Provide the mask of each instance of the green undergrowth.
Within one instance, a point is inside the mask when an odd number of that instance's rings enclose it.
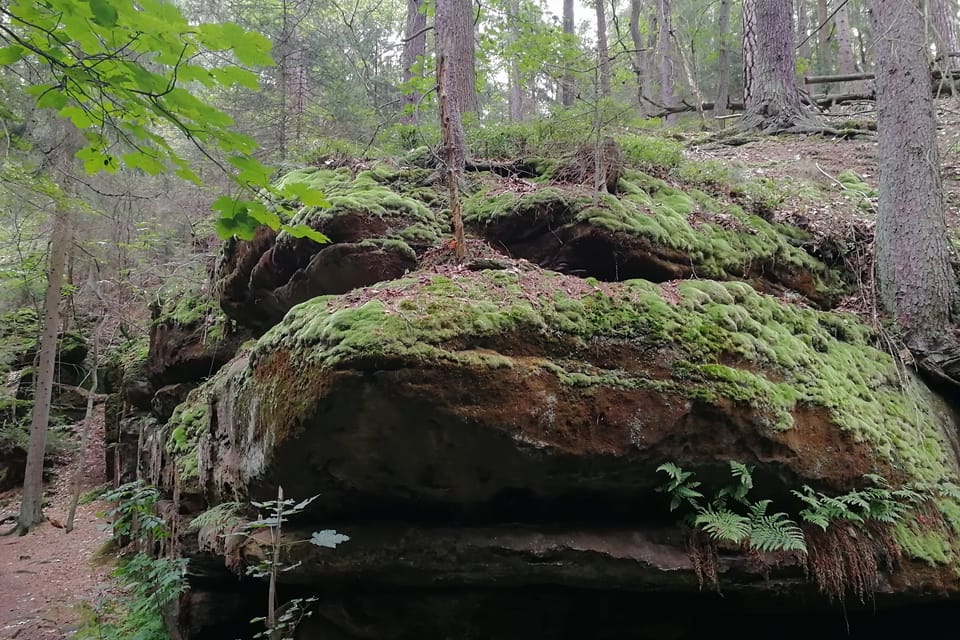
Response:
[[[23,308],[0,315],[0,372],[4,372],[17,364],[28,351],[35,351],[37,347],[37,338],[39,331],[39,321],[36,311],[31,308]]]
[[[216,298],[205,285],[206,275],[199,264],[190,267],[188,272],[184,274],[178,279],[165,284],[157,293],[157,302],[152,306],[154,326],[166,325],[187,328],[192,328],[203,324],[209,329],[216,327],[215,333],[221,333],[226,319]]]
[[[850,197],[858,201],[860,208],[871,212],[874,208],[872,201],[878,197],[878,193],[876,189],[866,183],[862,177],[853,171],[846,171],[839,174],[837,178],[846,194]]]
[[[219,313],[219,305],[210,297],[204,297],[195,292],[189,292],[179,295],[171,296],[161,308],[159,316],[155,320],[155,324],[171,324],[183,327],[189,327],[198,324],[209,315]]]
[[[466,130],[466,142],[471,154],[475,157],[494,159],[511,159],[530,156],[558,157],[585,142],[585,132],[581,122],[573,118],[559,118],[543,118],[527,123],[490,123],[480,127],[472,127]]]
[[[753,176],[744,166],[712,160],[694,161],[686,160],[670,176],[680,185],[701,190],[719,198],[728,198],[751,213],[767,218],[787,199],[796,196],[801,187],[797,184],[789,185],[778,183],[772,179]]]
[[[298,169],[287,174],[276,184],[280,190],[291,184],[303,184],[322,191],[330,205],[330,208],[305,206],[300,207],[292,222],[308,224],[318,229],[338,216],[357,213],[374,216],[386,222],[387,237],[405,243],[423,245],[437,242],[446,229],[446,220],[435,211],[442,203],[434,188],[427,182],[431,172],[421,169],[397,170],[383,166],[355,173],[349,168],[326,170],[314,168]]]
[[[670,512],[678,510],[683,524],[706,535],[717,545],[763,552],[794,552],[806,562],[807,574],[819,583],[820,590],[843,601],[848,590],[863,597],[872,594],[879,581],[878,571],[894,543],[908,557],[932,565],[958,566],[958,520],[955,513],[960,507],[960,488],[951,481],[936,483],[910,482],[894,487],[878,474],[864,477],[864,486],[836,496],[816,491],[807,485],[791,490],[792,500],[752,498],[754,467],[729,460],[732,482],[718,487],[708,487],[696,480],[694,472],[685,470],[672,463],[664,463],[656,470],[667,474],[668,481],[656,490],[670,496]],[[711,569],[704,571],[701,563],[694,563],[700,580],[709,579],[716,585],[717,546],[707,546],[705,552]],[[854,545],[837,543],[852,534],[860,540]],[[808,537],[812,534],[816,548],[812,550]]]
[[[112,345],[107,349],[107,364],[104,377],[110,387],[119,388],[125,379],[145,378],[149,356],[149,335],[140,335],[133,339],[126,340],[118,344]]]
[[[0,315],[0,374],[15,369],[31,366],[39,348],[40,320],[36,311],[32,308],[22,308]],[[58,358],[61,362],[80,363],[87,353],[87,344],[85,338],[77,331],[68,331],[58,336]]]

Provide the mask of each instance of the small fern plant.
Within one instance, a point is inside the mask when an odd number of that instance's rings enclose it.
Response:
[[[673,463],[666,463],[658,467],[658,471],[667,474],[669,480],[657,490],[671,495],[671,512],[685,503],[690,511],[686,518],[687,523],[707,533],[713,540],[748,547],[761,552],[793,551],[805,554],[807,549],[802,530],[786,513],[767,513],[772,500],[752,501],[748,495],[753,486],[752,467],[735,461],[729,461],[730,471],[734,482],[719,489],[709,503],[705,503],[706,497],[697,489],[701,484],[693,479],[694,473],[685,471]]]
[[[799,512],[803,520],[821,528],[824,532],[832,522],[845,521],[858,525],[871,521],[889,524],[895,524],[932,497],[937,495],[949,497],[956,487],[949,483],[928,487],[922,487],[918,485],[907,485],[897,488],[890,487],[882,477],[871,474],[865,477],[876,485],[837,496],[829,496],[804,484],[801,491],[791,492],[807,506]]]

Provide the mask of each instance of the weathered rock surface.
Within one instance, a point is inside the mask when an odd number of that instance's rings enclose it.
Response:
[[[475,232],[512,255],[554,270],[613,282],[639,278],[655,282],[701,277],[749,282],[757,290],[773,294],[792,291],[825,308],[832,306],[843,287],[840,276],[796,246],[802,233],[793,228],[772,224],[732,203],[712,197],[692,186],[685,190],[633,169],[618,181],[621,193],[595,193],[587,187],[564,185],[532,185],[494,177],[465,203],[465,218]]]
[[[399,277],[416,266],[416,252],[434,244],[443,230],[442,220],[425,205],[437,199],[428,185],[430,171],[401,174],[387,170],[369,170],[356,175],[349,169],[330,170],[305,169],[292,172],[282,179],[279,186],[299,183],[323,190],[331,205],[329,210],[303,206],[295,222],[302,222],[327,236],[332,244],[322,245],[308,239],[261,230],[253,240],[229,243],[218,266],[218,288],[223,309],[234,320],[261,333],[279,322],[287,311],[295,305],[316,296],[344,293],[352,289]],[[402,188],[391,188],[403,177]]]
[[[187,294],[170,302],[168,307],[160,310],[151,327],[146,373],[154,391],[167,385],[197,381],[214,373],[234,356],[242,342],[249,338],[249,334],[234,330],[230,324],[222,319],[215,304],[194,295]]]
[[[960,485],[955,418],[950,408],[871,344],[872,333],[851,316],[813,311],[758,294],[746,284],[705,281],[609,284],[551,273],[518,261],[503,269],[477,272],[443,267],[342,295],[315,299],[296,307],[257,343],[189,396],[166,427],[150,432],[154,478],[179,476],[178,490],[213,504],[234,499],[270,499],[281,485],[289,497],[317,496],[300,527],[338,528],[353,539],[335,551],[297,544],[287,560],[304,563],[280,579],[289,589],[326,589],[349,583],[379,588],[463,590],[465,596],[544,585],[560,589],[697,592],[698,571],[664,495],[658,465],[674,461],[714,490],[729,482],[728,461],[753,465],[755,494],[794,516],[803,506],[789,490],[808,485],[833,496],[871,485],[878,476],[895,486]],[[904,601],[959,591],[953,498],[938,497],[929,526],[906,525],[889,534],[905,552],[904,562],[878,574],[870,589]],[[722,591],[813,598],[817,590],[797,555],[764,558],[727,548],[716,561]],[[329,615],[325,621],[346,637],[364,637]],[[252,540],[240,555],[253,563],[263,553]],[[426,625],[423,638],[459,633]]]

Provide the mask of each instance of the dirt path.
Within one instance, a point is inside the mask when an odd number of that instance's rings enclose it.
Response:
[[[78,506],[74,529],[70,534],[48,522],[22,537],[0,537],[0,640],[46,640],[72,637],[81,615],[77,605],[81,602],[96,602],[110,587],[108,566],[93,566],[89,558],[110,538],[107,533],[98,529],[97,525],[102,523],[95,514],[103,509],[102,502]],[[47,488],[48,505],[44,511],[50,521],[65,522],[70,502],[70,487],[75,461],[74,455],[67,463],[56,467],[56,477]],[[93,422],[82,484],[82,492],[101,485],[105,480],[103,446],[103,412],[100,406]],[[12,492],[0,496],[0,519],[16,514],[19,508],[19,494]]]

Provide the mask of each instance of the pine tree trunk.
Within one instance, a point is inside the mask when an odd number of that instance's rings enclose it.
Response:
[[[600,97],[609,97],[611,94],[611,71],[608,46],[607,41],[607,30],[605,8],[605,0],[596,0],[597,38],[597,50],[599,69]]]
[[[832,62],[834,57],[832,53],[831,31],[828,21],[829,13],[827,0],[817,0],[816,10],[817,27],[820,28],[817,38],[817,66],[816,70],[818,75],[823,75],[831,73],[834,71]]]
[[[721,0],[719,8],[718,25],[719,52],[718,61],[718,87],[715,100],[714,117],[725,116],[729,111],[728,107],[729,99],[731,70],[730,25],[731,0]]]
[[[426,37],[427,15],[421,11],[424,0],[407,0],[407,6],[405,36],[402,53],[402,81],[406,90],[402,99],[402,112],[401,121],[406,124],[414,124],[418,122],[417,109],[423,95],[417,90],[411,90],[410,85],[414,79],[422,77],[422,70],[416,70],[416,63],[426,55]]]
[[[904,332],[907,343],[914,351],[925,352],[938,348],[949,334],[952,305],[958,301],[957,283],[950,265],[934,107],[930,89],[928,62],[923,20],[923,0],[873,0],[871,20],[875,37],[877,107],[878,113],[879,201],[876,236],[876,268],[883,302]]]
[[[473,60],[465,61],[461,49],[467,48],[463,41],[463,24],[462,15],[464,8],[472,6],[460,0],[437,0],[435,12],[435,22],[437,42],[437,71],[438,95],[442,144],[448,188],[456,255],[458,261],[462,261],[465,248],[461,205],[459,192],[464,173],[466,157],[466,144],[461,115],[465,110],[462,105],[464,91],[468,91],[464,84],[464,77],[473,73],[466,73],[457,66],[463,64],[473,65]],[[469,93],[475,96],[474,86],[470,84]],[[471,26],[469,49],[473,50]]]
[[[509,60],[509,70],[508,74],[509,90],[508,96],[509,116],[511,121],[518,122],[522,120],[522,113],[523,105],[519,64],[516,58]],[[514,43],[519,38],[519,19],[520,5],[519,0],[510,0],[507,4],[507,17],[510,43]]]
[[[564,73],[562,81],[562,105],[568,108],[573,106],[575,99],[575,81],[572,69],[567,69]],[[564,0],[563,7],[563,33],[569,36],[574,36],[574,0]]]
[[[798,49],[798,57],[810,62],[812,55],[812,50],[809,38],[810,21],[810,17],[806,0],[797,0],[797,27]]]
[[[438,59],[442,52],[446,62],[447,85],[445,89],[450,106],[460,114],[476,112],[478,107],[478,99],[476,89],[474,24],[473,3],[469,0],[437,0],[435,11],[435,23]],[[445,88],[442,82],[440,87]]]
[[[660,101],[662,106],[667,109],[675,104],[674,91],[673,61],[670,56],[670,43],[672,27],[672,16],[670,0],[657,0],[658,20],[657,60],[660,72]],[[667,122],[675,121],[676,116],[671,115],[666,118]]]
[[[754,130],[769,134],[788,132],[804,132],[822,129],[802,104],[796,74],[795,33],[793,28],[791,0],[743,0],[743,15],[744,40],[743,44],[745,115],[737,129]]]
[[[839,72],[842,76],[857,73],[856,59],[853,46],[852,33],[848,14],[849,5],[843,5],[837,12],[834,18],[837,43],[838,47]],[[841,93],[860,93],[861,87],[856,83],[847,83],[839,88]]]
[[[71,240],[70,220],[66,205],[59,202],[53,218],[53,227],[49,258],[47,285],[43,309],[43,320],[37,369],[33,412],[31,424],[20,512],[17,525],[17,533],[24,534],[44,520],[42,509],[43,497],[43,467],[55,369],[60,316],[59,306],[65,266]]]
[[[642,10],[642,0],[631,0],[631,6],[629,20],[629,29],[634,49],[633,68],[637,83],[637,104],[640,106],[641,110],[645,110],[645,102],[643,98],[645,88],[643,44],[642,35],[639,27]]]
[[[930,9],[939,63],[944,70],[955,70],[960,68],[960,59],[949,54],[960,53],[960,43],[958,39],[957,8],[952,0],[930,0]]]

